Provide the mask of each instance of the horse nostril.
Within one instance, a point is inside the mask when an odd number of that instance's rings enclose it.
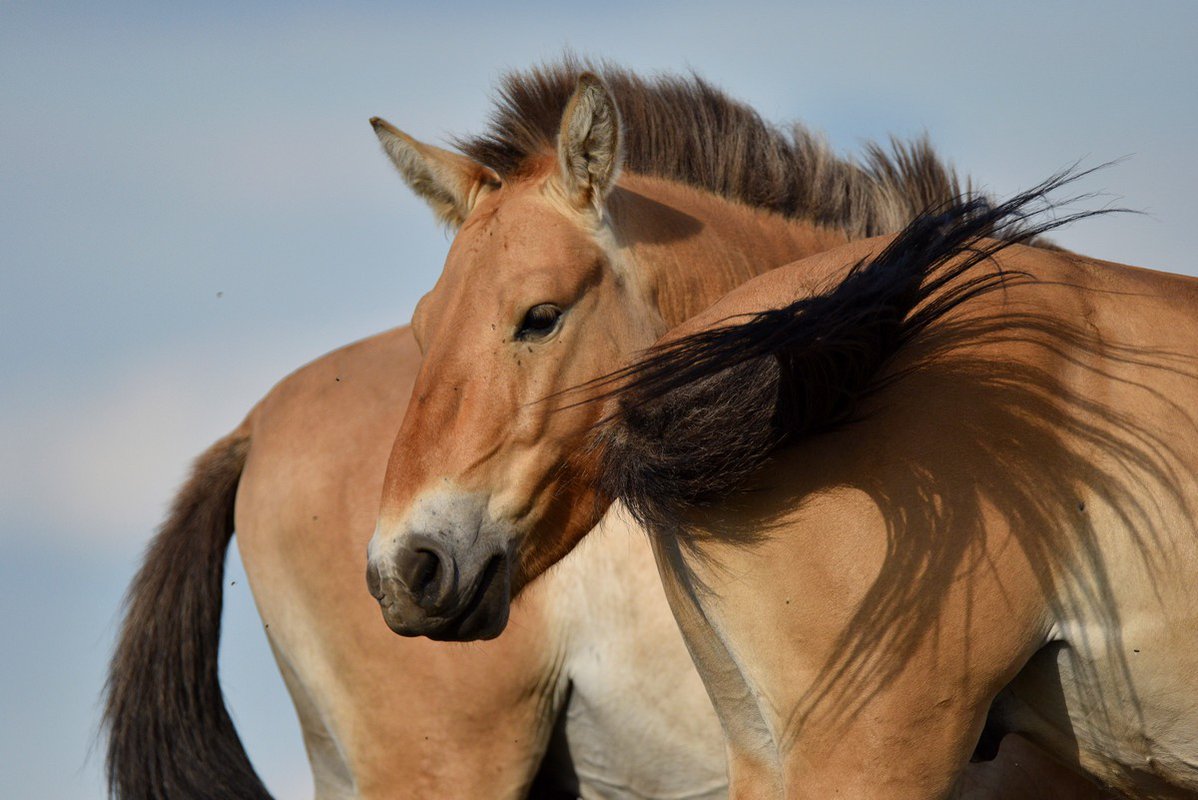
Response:
[[[425,598],[431,593],[435,592],[442,569],[440,559],[434,552],[427,550],[418,550],[410,566],[410,573],[409,587],[418,598]]]
[[[398,577],[407,587],[412,599],[419,607],[431,612],[441,610],[451,591],[453,582],[451,572],[452,564],[445,559],[436,547],[422,541],[419,545],[414,546],[398,559]]]

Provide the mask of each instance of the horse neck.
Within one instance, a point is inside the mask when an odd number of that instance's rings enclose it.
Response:
[[[793,261],[831,249],[848,241],[849,237],[841,231],[755,209],[691,187],[660,179],[627,175],[609,200],[615,238],[642,284],[643,291],[659,312],[666,329],[671,328],[712,304],[716,300],[753,277]]]

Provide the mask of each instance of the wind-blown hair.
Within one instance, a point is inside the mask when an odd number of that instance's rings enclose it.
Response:
[[[733,99],[698,76],[657,75],[648,79],[611,64],[591,64],[569,56],[556,63],[503,76],[488,132],[454,142],[467,155],[495,170],[505,181],[536,170],[555,150],[562,115],[583,71],[599,74],[614,96],[622,117],[624,171],[681,182],[756,208],[842,230],[854,238],[893,233],[926,208],[945,204],[961,192],[955,172],[940,160],[925,137],[907,143],[892,139],[889,149],[869,143],[861,162],[838,157],[822,138],[796,124],[785,130],[764,121],[752,107]]]
[[[854,264],[837,286],[779,308],[769,309],[654,347],[634,364],[593,384],[608,390],[601,397],[615,400],[616,411],[605,422],[596,438],[602,452],[600,486],[609,498],[622,500],[640,522],[651,529],[677,526],[691,509],[719,505],[740,491],[776,450],[851,421],[861,401],[902,376],[885,369],[894,356],[959,306],[980,295],[1029,276],[1005,271],[978,271],[977,267],[1005,248],[1099,211],[1033,218],[1053,208],[1046,194],[1083,175],[1066,171],[996,207],[974,196],[917,216],[880,254]]]

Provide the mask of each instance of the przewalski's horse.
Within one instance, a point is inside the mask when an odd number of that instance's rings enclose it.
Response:
[[[752,280],[668,335],[658,347],[621,375],[619,414],[605,436],[604,485],[650,527],[671,603],[721,715],[756,733],[731,739],[742,759],[774,762],[773,775],[733,791],[792,797],[938,798],[949,792],[990,711],[990,726],[1018,732],[1126,797],[1198,798],[1198,423],[1198,280],[982,239],[982,233],[1013,221],[1023,225],[1036,191],[996,209],[970,202],[916,221],[898,237],[849,245]]]
[[[131,589],[130,604],[111,671],[107,709],[109,781],[113,796],[125,798],[266,798],[224,707],[217,674],[223,564],[233,527],[266,632],[300,720],[319,798],[516,798],[525,796],[539,769],[533,797],[718,798],[727,793],[722,740],[716,718],[665,602],[645,536],[618,519],[601,525],[595,537],[528,590],[514,609],[508,632],[496,641],[466,647],[397,637],[383,624],[361,578],[391,442],[405,411],[420,359],[409,329],[399,328],[337,350],[287,377],[259,403],[240,427],[201,457]]]
[[[668,329],[757,273],[859,237],[897,229],[924,208],[957,195],[956,182],[924,145],[897,149],[892,157],[873,149],[868,169],[838,159],[801,129],[787,136],[699,80],[660,79],[648,83],[622,71],[606,70],[605,81],[569,65],[509,78],[491,133],[462,144],[466,156],[420,144],[381,120],[375,123],[382,142],[405,178],[458,231],[441,280],[417,308],[413,327],[426,358],[389,463],[378,526],[371,545],[367,582],[396,632],[449,639],[488,638],[504,630],[511,596],[572,548],[604,510],[587,475],[593,455],[584,448],[599,412],[588,404],[557,411],[543,398],[608,373]],[[1049,796],[1064,796],[1066,789],[1045,777],[1035,786]],[[741,721],[725,716],[723,726],[735,732]],[[733,761],[732,769],[755,769],[754,763]]]

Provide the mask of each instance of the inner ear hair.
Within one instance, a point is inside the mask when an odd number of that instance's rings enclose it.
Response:
[[[374,117],[370,121],[385,152],[409,188],[428,203],[440,221],[453,228],[459,227],[478,200],[486,190],[497,187],[501,181],[494,171],[463,155],[418,141],[381,118]]]
[[[558,153],[562,181],[568,197],[579,206],[599,206],[616,182],[621,162],[621,125],[619,111],[611,92],[595,73],[584,72],[579,77],[576,89],[563,113],[558,142]]]

